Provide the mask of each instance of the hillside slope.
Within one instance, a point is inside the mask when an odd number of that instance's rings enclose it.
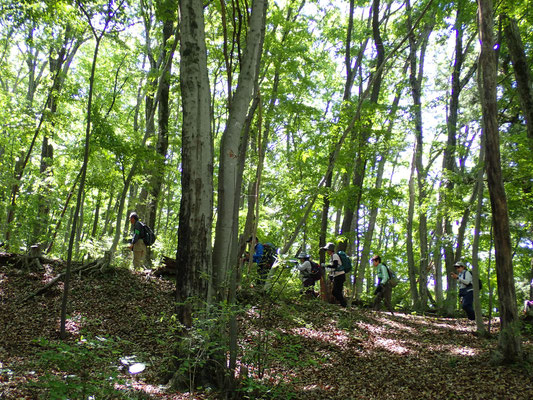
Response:
[[[497,336],[490,339],[476,337],[473,333],[475,326],[466,320],[383,313],[355,308],[344,310],[337,306],[303,298],[293,303],[272,302],[246,307],[240,319],[242,332],[240,366],[242,385],[241,398],[322,399],[533,399],[532,369],[528,363],[517,366],[490,366],[490,352],[497,347]],[[172,392],[165,386],[162,377],[173,352],[175,322],[172,317],[174,285],[166,280],[121,269],[73,276],[69,307],[68,341],[58,341],[59,321],[62,292],[60,284],[24,302],[28,295],[41,288],[61,271],[62,263],[46,263],[43,270],[24,271],[13,265],[14,256],[2,255],[0,269],[0,399],[47,399],[55,392],[55,398],[198,399],[217,398],[217,394],[204,390],[193,394]],[[531,354],[532,342],[525,336],[524,347]]]

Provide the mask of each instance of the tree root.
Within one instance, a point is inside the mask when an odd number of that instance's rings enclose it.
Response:
[[[104,272],[104,270],[108,269],[110,265],[111,257],[109,252],[106,252],[102,258],[92,261],[72,270],[71,269],[71,274],[78,273],[81,275],[81,273],[93,272],[94,271]],[[23,303],[45,292],[59,282],[63,280],[66,275],[66,272],[62,272],[41,288],[25,297],[22,301]]]

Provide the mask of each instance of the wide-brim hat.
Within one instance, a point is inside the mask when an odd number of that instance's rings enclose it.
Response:
[[[310,257],[307,253],[303,252],[302,252],[298,254],[297,258],[300,259],[305,259],[310,258]]]
[[[335,251],[335,244],[331,242],[328,243],[323,247],[320,249],[331,251]]]
[[[454,267],[462,267],[466,269],[467,267],[465,263],[461,261],[457,262],[454,265]]]

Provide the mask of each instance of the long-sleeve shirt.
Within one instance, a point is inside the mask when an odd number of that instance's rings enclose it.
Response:
[[[138,240],[138,239],[142,238],[143,227],[142,226],[141,222],[137,220],[134,225],[133,228],[133,236],[131,242],[133,244],[135,244]]]
[[[378,284],[380,284],[384,285],[389,279],[389,274],[387,268],[384,264],[380,263],[377,267],[377,270]]]
[[[342,267],[342,261],[340,257],[337,253],[332,253],[330,257],[331,265],[330,265],[326,267],[330,270],[329,275],[334,277],[340,275],[345,274],[345,270],[339,270],[340,267]]]
[[[255,263],[259,263],[261,260],[263,255],[264,249],[263,244],[259,243],[257,243],[255,247],[255,251],[253,255],[253,262]]]
[[[459,289],[464,289],[471,285],[472,285],[472,273],[469,271],[465,269],[459,275],[458,273],[458,278],[457,278],[459,286]],[[470,287],[467,291],[473,290],[473,287]]]
[[[311,263],[309,260],[306,260],[302,263],[297,265],[297,268],[300,272],[302,277],[308,277],[311,273],[312,268]]]

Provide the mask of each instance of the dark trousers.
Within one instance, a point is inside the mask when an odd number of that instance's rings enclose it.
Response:
[[[475,320],[475,312],[473,308],[473,290],[469,290],[471,291],[466,291],[464,294],[460,293],[460,299],[461,305],[463,309],[466,313],[469,320]]]
[[[343,292],[343,288],[346,276],[346,274],[342,274],[334,277],[333,281],[333,285],[332,294],[338,301],[342,307],[346,307],[347,303],[344,297]]]
[[[391,299],[392,297],[392,288],[388,282],[383,285],[378,286],[375,293],[376,294],[373,305],[374,310],[379,311],[381,307],[382,300],[384,300],[385,305],[389,311],[393,314],[394,312]]]
[[[262,264],[258,264],[258,273],[257,284],[260,286],[264,286],[268,277],[268,275],[272,266],[271,264],[267,264],[261,263]]]

